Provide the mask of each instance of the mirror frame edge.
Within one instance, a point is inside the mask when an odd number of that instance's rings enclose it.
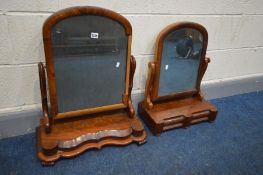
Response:
[[[119,14],[113,11],[103,8],[91,6],[75,6],[77,7],[72,7],[61,10],[51,15],[44,23],[42,30],[46,67],[49,91],[49,95],[51,111],[51,118],[58,119],[77,116],[99,112],[109,111],[112,110],[125,108],[129,108],[129,99],[128,101],[129,96],[130,78],[132,78],[130,74],[131,60],[131,53],[132,31],[132,27],[130,23],[126,18]],[[123,103],[97,107],[93,108],[87,108],[74,111],[64,112],[59,113],[58,110],[57,98],[56,89],[55,74],[53,61],[52,48],[51,34],[53,26],[57,24],[60,21],[67,18],[75,16],[80,16],[82,15],[94,15],[107,17],[120,23],[123,27],[125,31],[128,38],[127,49],[126,67],[125,84],[125,92],[122,99]]]
[[[201,25],[197,23],[184,21],[185,22],[179,22],[171,24],[164,28],[158,35],[156,41],[155,54],[154,58],[155,70],[153,79],[153,83],[151,89],[150,95],[152,102],[156,102],[164,100],[168,100],[180,97],[197,94],[200,93],[200,86],[203,75],[203,70],[205,66],[206,69],[206,57],[205,59],[207,49],[208,41],[208,33],[206,29]],[[160,71],[162,58],[163,44],[165,39],[170,33],[174,31],[183,28],[190,28],[195,29],[200,32],[203,36],[203,46],[199,65],[197,78],[196,83],[196,90],[186,91],[171,94],[163,96],[158,96],[159,85],[160,77]]]

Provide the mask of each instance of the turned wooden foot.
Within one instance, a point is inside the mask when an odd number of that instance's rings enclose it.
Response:
[[[140,146],[146,143],[147,142],[146,138],[145,140],[137,142],[137,145]]]
[[[160,132],[153,132],[153,135],[158,137],[162,134]]]

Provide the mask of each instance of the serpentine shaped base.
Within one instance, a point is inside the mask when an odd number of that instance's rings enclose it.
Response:
[[[118,113],[104,114],[99,116],[88,118],[89,117],[76,118],[78,119],[73,118],[69,120],[55,122],[52,126],[51,133],[47,134],[42,124],[37,128],[37,151],[38,158],[42,161],[42,165],[47,166],[54,165],[55,161],[61,158],[67,158],[74,157],[80,154],[89,149],[94,149],[92,148],[100,149],[106,145],[126,145],[135,142],[138,144],[142,144],[146,142],[146,133],[142,124],[140,120],[136,117],[130,118],[126,112],[116,112]]]

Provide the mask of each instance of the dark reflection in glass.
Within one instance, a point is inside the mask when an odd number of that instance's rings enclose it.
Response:
[[[125,91],[125,84],[126,66],[128,39],[126,35],[125,30],[122,25],[118,22],[106,17],[91,15],[86,15],[84,16],[76,16],[65,19],[56,24],[52,30],[52,45],[54,64],[56,83],[58,107],[58,112],[64,112],[108,105],[119,103],[122,103],[122,96]]]
[[[158,95],[162,96],[186,91],[195,90],[201,56],[201,54],[203,43],[203,38],[202,34],[198,31],[194,29],[188,28],[184,28],[175,31],[169,34],[164,40],[162,57]]]

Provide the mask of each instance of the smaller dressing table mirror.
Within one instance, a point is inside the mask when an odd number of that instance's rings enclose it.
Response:
[[[188,127],[189,125],[205,121],[214,121],[216,117],[217,111],[216,107],[206,101],[201,94],[200,89],[201,80],[211,59],[205,57],[208,39],[208,35],[206,29],[202,26],[198,24],[190,22],[182,22],[173,24],[162,30],[157,38],[157,44],[155,56],[155,60],[149,63],[149,70],[145,90],[144,101],[140,103],[138,109],[139,115],[143,117],[155,135],[159,135],[163,131],[180,127]]]
[[[43,36],[45,53],[46,65],[39,63],[39,72],[42,103],[43,116],[37,129],[37,133],[38,149],[37,154],[43,165],[52,165],[57,159],[73,157],[89,149],[100,148],[105,145],[125,145],[134,142],[141,144],[145,142],[146,138],[146,133],[140,120],[135,115],[134,109],[131,100],[132,83],[136,65],[134,57],[131,54],[131,45],[132,29],[130,23],[122,16],[112,11],[106,9],[95,7],[72,7],[58,12],[49,17],[44,24],[43,29]],[[46,78],[47,73],[49,99],[47,95]]]

